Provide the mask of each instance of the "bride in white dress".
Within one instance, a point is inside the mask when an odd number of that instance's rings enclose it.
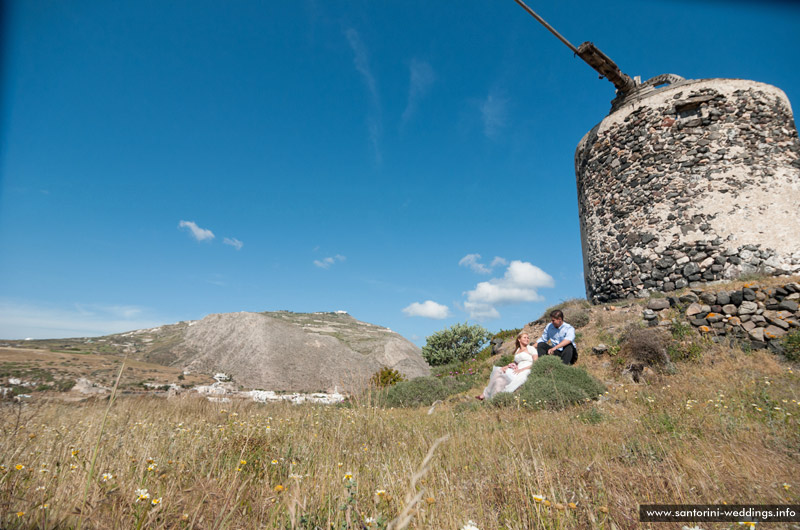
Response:
[[[535,348],[529,346],[530,339],[528,333],[522,332],[517,335],[516,342],[516,348],[513,362],[503,367],[495,366],[490,376],[489,383],[481,395],[475,397],[480,400],[490,399],[499,392],[512,392],[519,388],[526,380],[530,372],[533,362],[538,358],[538,354]]]

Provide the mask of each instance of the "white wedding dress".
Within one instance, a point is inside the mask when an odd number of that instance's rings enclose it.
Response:
[[[490,376],[488,385],[483,392],[484,399],[490,399],[499,392],[513,392],[521,386],[527,379],[531,369],[526,369],[519,373],[515,373],[513,369],[507,369],[503,372],[503,367],[495,366]],[[532,355],[537,353],[529,344],[526,350],[518,350],[514,358],[518,370],[531,367],[534,359]]]

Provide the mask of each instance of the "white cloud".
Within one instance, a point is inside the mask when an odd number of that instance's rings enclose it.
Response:
[[[313,262],[316,266],[324,269],[328,269],[334,264],[338,262],[342,262],[346,260],[345,256],[337,254],[336,256],[323,258],[322,260],[314,260]]]
[[[370,97],[372,108],[367,118],[367,124],[370,142],[373,148],[374,154],[378,163],[382,161],[382,156],[380,148],[380,141],[382,130],[381,104],[377,87],[377,83],[369,65],[368,55],[366,47],[360,37],[359,33],[353,28],[349,28],[344,32],[354,56],[354,65],[356,69],[361,75]]]
[[[449,308],[445,305],[439,304],[431,300],[428,300],[422,303],[414,302],[402,310],[407,316],[415,316],[436,319],[442,319],[447,318],[450,314]]]
[[[507,121],[508,109],[508,99],[501,96],[494,90],[489,93],[484,101],[480,105],[480,112],[483,123],[484,133],[488,138],[495,138],[505,126]]]
[[[403,126],[412,118],[416,111],[419,101],[426,93],[435,80],[436,76],[430,64],[424,61],[412,59],[410,66],[410,74],[409,89],[407,105],[402,115],[401,120]]]
[[[178,227],[181,228],[187,228],[190,232],[190,233],[197,241],[201,241],[214,239],[215,236],[211,230],[200,228],[194,221],[190,221],[180,220]]]
[[[538,293],[537,289],[544,287],[552,287],[554,282],[551,276],[539,268],[527,262],[515,260],[508,266],[503,278],[495,278],[485,282],[478,283],[474,289],[464,293],[467,297],[463,307],[470,313],[470,317],[481,320],[496,318],[500,315],[495,306],[511,305],[527,302],[534,302],[544,300]]]
[[[508,262],[503,258],[499,257],[495,257],[492,261],[489,266],[487,266],[479,262],[481,255],[476,253],[477,254],[468,254],[459,261],[459,265],[467,267],[477,273],[484,274],[490,274],[493,268],[499,265],[504,265]]]
[[[223,241],[224,244],[234,247],[238,252],[239,249],[240,251],[243,246],[243,242],[235,238],[229,238],[225,237]]]
[[[11,300],[0,300],[0,338],[9,339],[36,338],[41,339],[52,338],[85,337],[99,336],[128,331],[156,327],[162,323],[148,317],[144,309],[136,306],[122,305],[107,306],[94,304],[78,304],[65,308],[37,305]]]

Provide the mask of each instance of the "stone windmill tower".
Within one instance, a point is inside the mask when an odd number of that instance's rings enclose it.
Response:
[[[775,275],[800,273],[800,144],[789,101],[782,90],[764,83],[734,79],[688,80],[673,74],[660,75],[645,82],[630,78],[589,41],[575,48],[520,0],[515,0],[601,75],[613,83],[617,93],[608,116],[583,137],[576,150],[575,165],[587,297],[594,303],[645,296],[654,291],[667,291],[756,272]]]

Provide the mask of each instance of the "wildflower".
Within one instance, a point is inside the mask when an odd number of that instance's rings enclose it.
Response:
[[[791,487],[790,484],[786,483],[783,483],[782,486],[784,489],[788,491],[790,488]]]
[[[344,474],[343,480],[347,481],[348,480],[353,480],[353,476],[352,472],[349,472],[349,471]]]
[[[77,465],[71,464],[70,467],[70,471],[73,471],[79,467]]]
[[[751,528],[755,528],[755,527],[757,523],[755,522],[740,522],[742,521],[738,522],[739,525],[748,526]]]
[[[544,505],[549,507],[550,505],[551,507],[551,503],[550,501],[545,499],[543,502]]]
[[[273,459],[271,462],[272,465],[276,465],[278,464],[278,460],[277,459]]]
[[[284,490],[285,489],[283,485],[279,484],[272,489],[277,493],[278,493]]]
[[[112,479],[113,479],[113,475],[109,473],[104,473],[101,478],[103,482],[107,482]]]
[[[606,515],[609,511],[609,510],[606,506],[602,506],[598,508],[598,512],[599,511],[602,513],[606,513]]]
[[[683,525],[682,530],[703,530],[701,527],[697,526],[687,527],[689,526],[684,526]]]
[[[292,473],[290,474],[289,474],[288,478],[296,480],[301,480],[303,476],[295,473]]]
[[[149,465],[147,469],[149,471],[153,471],[157,468],[157,464],[153,463]]]
[[[461,530],[479,530],[479,529],[476,525],[476,523],[471,520],[467,520],[469,521],[463,526],[462,526]]]
[[[20,511],[16,513],[17,517],[19,518],[25,515],[25,513],[24,511]]]
[[[40,505],[38,509],[43,510],[49,508],[49,504],[45,503],[45,504]]]
[[[433,497],[428,497],[427,496],[426,501],[429,504],[431,504],[435,503],[435,498]]]
[[[564,504],[558,503],[554,505],[554,509],[555,508],[559,510],[564,510],[565,508]]]
[[[151,497],[150,496],[147,489],[137,489],[135,493],[136,493],[137,497],[136,502],[149,499]]]
[[[375,491],[375,495],[379,497],[382,497],[386,495],[386,490],[382,489],[379,489]]]
[[[17,464],[15,467],[16,470],[20,471],[25,468],[25,466],[21,464]]]
[[[162,498],[153,498],[151,502],[152,505],[155,506],[161,503]]]
[[[545,500],[544,496],[540,495],[533,495],[532,497],[535,502],[542,502]]]
[[[80,449],[74,449],[71,451],[71,455],[74,459],[75,458],[79,455]]]
[[[577,507],[576,503],[572,502],[571,502],[567,505],[572,509],[577,509]]]

